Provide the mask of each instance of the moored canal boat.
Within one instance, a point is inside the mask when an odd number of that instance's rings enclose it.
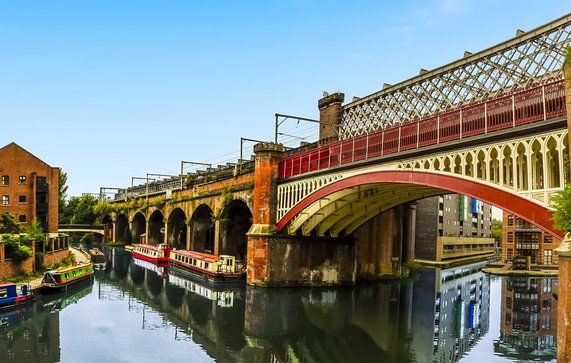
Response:
[[[211,281],[228,281],[245,279],[246,274],[246,270],[244,265],[236,260],[234,256],[226,255],[215,255],[201,252],[185,250],[172,250],[170,254],[169,264],[200,275]]]
[[[93,263],[95,269],[96,268],[105,268],[106,261],[105,260],[105,256],[102,251],[95,247],[89,250],[89,254],[91,258],[91,262]]]
[[[28,285],[21,285],[21,293],[18,293],[16,284],[11,282],[0,282],[0,310],[6,309],[21,305],[29,302],[33,300],[34,296],[32,292]]]
[[[49,292],[53,292],[67,290],[68,286],[92,277],[94,272],[92,263],[82,263],[76,264],[75,262],[72,266],[64,267],[58,269],[45,272],[41,285],[42,291]]]
[[[133,244],[134,248],[132,252],[134,258],[151,262],[157,264],[168,264],[170,251],[170,247],[166,244],[153,245],[141,244]]]

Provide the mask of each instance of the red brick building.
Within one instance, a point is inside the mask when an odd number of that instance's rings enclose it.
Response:
[[[558,264],[558,256],[552,251],[558,247],[561,241],[553,236],[542,231],[530,223],[514,215],[505,212],[503,213],[501,246],[502,248],[502,260],[505,262],[512,262],[514,257],[519,256],[529,257],[530,265],[542,265],[546,266]]]
[[[58,229],[58,201],[60,169],[47,164],[14,142],[0,148],[0,213],[7,212],[11,213],[24,227],[35,218],[42,226],[45,232],[53,236],[57,235]]]

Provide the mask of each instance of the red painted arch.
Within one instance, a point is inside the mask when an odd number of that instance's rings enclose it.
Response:
[[[552,221],[552,212],[537,203],[491,185],[465,179],[451,175],[429,172],[407,171],[377,171],[351,176],[329,184],[306,197],[297,204],[277,222],[278,231],[283,229],[295,216],[316,201],[332,193],[351,187],[362,185],[384,183],[399,183],[425,186],[443,189],[444,191],[466,195],[480,200],[529,221],[544,231],[560,239],[564,239],[564,232],[554,229]]]

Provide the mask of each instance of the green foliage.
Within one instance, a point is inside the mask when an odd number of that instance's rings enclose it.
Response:
[[[91,195],[86,194],[79,197],[71,197],[67,207],[71,209],[68,213],[70,216],[69,223],[74,224],[94,224],[98,216],[94,212],[94,208],[98,201],[95,197]]]
[[[554,223],[554,227],[562,231],[571,232],[571,184],[567,184],[563,190],[559,192],[553,197],[552,202],[552,206],[554,209],[553,219]]]
[[[412,260],[414,261],[409,261],[403,264],[401,272],[401,277],[406,278],[411,277],[417,269],[421,267],[420,263],[417,263],[419,262]]]
[[[28,238],[33,239],[37,242],[42,242],[47,245],[47,241],[46,236],[41,226],[38,222],[37,219],[34,218],[30,224],[25,230],[25,232],[28,236]]]
[[[494,218],[492,221],[491,230],[491,234],[497,244],[501,241],[502,229],[502,223],[501,221]]]
[[[224,187],[221,192],[221,201],[214,214],[214,217],[218,218],[223,209],[232,201],[233,197],[232,192],[232,188],[230,187]]]
[[[93,208],[93,212],[97,215],[101,216],[115,211],[114,205],[106,201],[99,201]]]
[[[8,212],[3,212],[0,216],[0,233],[4,233],[15,234],[19,233],[22,231],[22,227],[18,221],[16,221],[15,217],[11,214]]]
[[[98,235],[94,233],[86,233],[80,238],[80,242],[83,243],[89,244],[100,241],[101,237]]]
[[[2,234],[2,240],[5,245],[5,253],[7,258],[10,258],[16,261],[22,261],[32,256],[32,251],[29,238],[25,235],[7,234]]]
[[[563,67],[564,67],[570,64],[569,62],[571,62],[571,45],[570,45],[566,47],[565,58],[565,62],[564,60]]]
[[[58,182],[58,201],[59,223],[67,223],[62,220],[63,216],[65,212],[64,211],[66,207],[66,201],[68,188],[67,183],[67,172],[60,171]]]
[[[162,196],[155,198],[152,202],[148,203],[152,206],[154,206],[160,209],[161,208],[166,204],[166,198],[163,196]]]

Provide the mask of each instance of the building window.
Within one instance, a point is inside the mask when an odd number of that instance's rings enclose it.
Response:
[[[507,242],[509,243],[513,243],[514,237],[514,236],[513,232],[508,232],[507,235]]]
[[[9,205],[9,196],[5,195],[3,195],[2,198],[2,205]]]
[[[544,235],[544,243],[552,243],[553,239],[554,238],[550,235]]]
[[[513,226],[514,222],[514,216],[512,215],[508,215],[507,218],[507,226]]]
[[[508,249],[507,252],[507,260],[508,262],[512,261],[513,257],[513,249]]]
[[[19,222],[22,223],[26,223],[27,217],[26,219],[26,215],[19,215]]]
[[[9,185],[9,176],[7,175],[3,175],[2,178],[2,185],[6,185],[5,186]]]
[[[552,264],[552,250],[544,250],[544,264]]]
[[[19,176],[19,184],[26,184],[27,180],[26,176]]]
[[[25,204],[27,203],[27,199],[25,195],[19,195],[19,200],[17,201],[21,204]]]

